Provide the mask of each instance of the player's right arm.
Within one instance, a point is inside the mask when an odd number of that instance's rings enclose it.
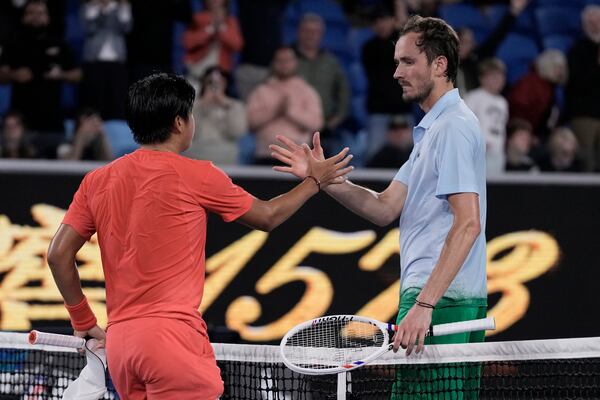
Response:
[[[336,155],[326,160],[316,160],[310,156],[310,150],[307,145],[301,149],[307,156],[308,161],[307,168],[307,176],[304,181],[288,192],[267,201],[254,198],[249,210],[237,219],[237,221],[252,228],[266,231],[270,231],[285,221],[297,211],[309,198],[318,193],[321,188],[327,188],[338,178],[351,171],[353,167],[347,166],[351,159],[352,155],[346,156],[350,149],[346,148]]]
[[[340,184],[328,186],[326,192],[338,202],[356,214],[380,226],[386,226],[399,218],[406,199],[408,190],[406,185],[399,181],[394,180],[383,192],[377,192],[346,180]],[[272,156],[287,165],[274,167],[277,171],[290,173],[303,180],[307,174],[307,167],[308,157],[299,145],[284,136],[277,136],[278,140],[287,147],[271,145]],[[318,131],[313,138],[313,145],[312,156],[322,160],[324,156]]]

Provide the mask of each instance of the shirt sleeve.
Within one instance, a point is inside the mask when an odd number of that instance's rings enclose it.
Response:
[[[449,127],[445,131],[440,133],[439,141],[436,154],[436,163],[438,174],[438,180],[436,190],[436,196],[443,197],[457,193],[474,193],[481,194],[477,177],[476,165],[477,139],[463,128],[454,125]]]
[[[393,179],[402,183],[408,187],[410,174],[412,168],[411,161],[410,157],[401,167]]]
[[[83,180],[74,196],[72,201],[62,223],[71,226],[79,235],[87,240],[91,238],[96,231],[96,227],[94,221],[93,216],[89,207],[88,197],[89,179],[89,175],[86,175]]]
[[[202,207],[213,213],[220,215],[225,222],[230,222],[245,214],[251,208],[254,197],[239,186],[234,184],[231,179],[220,169],[216,167],[211,163],[207,163],[206,172],[203,178],[202,184],[195,188],[190,188]]]

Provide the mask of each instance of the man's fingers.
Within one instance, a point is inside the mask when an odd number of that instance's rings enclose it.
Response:
[[[292,164],[292,160],[291,159],[280,154],[275,152],[272,152],[271,154],[272,158],[274,158],[280,161],[285,164],[290,165]]]
[[[404,331],[400,330],[396,332],[395,337],[393,344],[393,351],[396,352],[397,352],[401,344],[403,336],[403,332]]]
[[[294,151],[300,148],[295,142],[285,136],[281,135],[276,135],[276,140],[282,143],[286,146],[287,146],[289,150]]]
[[[333,181],[340,177],[345,175],[352,171],[354,168],[353,166],[349,166],[349,167],[344,168],[335,172],[330,181]],[[343,181],[339,181],[341,182],[333,182],[336,183],[343,183]]]
[[[290,158],[292,157],[292,153],[288,150],[278,145],[272,144],[268,146],[272,151],[278,153],[287,157]]]
[[[418,339],[418,345],[416,351],[417,355],[418,354],[422,352],[424,348],[424,344],[426,333],[426,331],[423,331],[419,334]]]
[[[417,338],[417,337],[416,333],[412,333],[411,335],[410,333],[409,339],[407,345],[406,356],[409,356],[412,352],[416,342]]]
[[[326,160],[328,161],[335,164],[337,163],[345,157],[349,151],[349,149],[350,148],[346,147],[336,155],[333,156]]]
[[[277,166],[273,166],[272,169],[278,172],[291,173],[292,173],[292,169],[291,167]]]
[[[353,159],[353,155],[351,154],[347,156],[343,159],[343,160],[337,163],[336,162],[336,166],[341,167],[339,168],[344,167]]]

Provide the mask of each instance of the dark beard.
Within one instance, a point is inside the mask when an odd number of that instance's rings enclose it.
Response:
[[[403,100],[406,102],[414,102],[418,104],[422,103],[424,100],[428,98],[432,91],[434,86],[433,82],[429,82],[429,84],[424,87],[422,91],[413,96],[406,96],[403,92]]]

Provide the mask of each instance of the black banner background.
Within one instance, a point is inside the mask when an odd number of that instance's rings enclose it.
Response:
[[[531,295],[529,307],[524,317],[505,331],[493,336],[493,340],[514,340],[596,336],[600,336],[600,321],[597,317],[600,304],[600,186],[590,185],[490,183],[488,189],[487,240],[513,232],[533,229],[545,232],[554,237],[560,246],[561,255],[558,264],[543,275],[525,283]],[[340,232],[375,231],[378,238],[367,248],[356,253],[337,255],[310,254],[302,263],[319,269],[327,274],[334,286],[333,302],[325,314],[353,314],[397,279],[399,271],[399,259],[397,255],[391,256],[379,270],[370,272],[361,270],[356,266],[359,258],[396,225],[380,228],[355,216],[324,194],[319,194],[308,202],[297,214],[270,234],[268,240],[220,295],[204,315],[208,323],[218,326],[225,324],[225,313],[231,302],[240,296],[253,296],[261,303],[263,315],[251,325],[264,325],[276,320],[292,308],[304,292],[304,284],[296,282],[283,286],[266,295],[256,295],[255,284],[283,254],[314,226]],[[36,225],[31,216],[31,205],[45,203],[66,209],[82,177],[76,174],[0,173],[0,215],[7,215],[13,224]],[[208,257],[251,231],[236,223],[225,224],[217,217],[211,216],[208,229],[207,252]],[[268,199],[293,187],[293,181],[258,178],[241,178],[233,180],[258,197]],[[377,190],[383,189],[388,182],[357,180],[357,182]],[[51,324],[33,321],[34,328],[68,326],[66,320]],[[490,295],[490,308],[497,302],[500,295]]]

